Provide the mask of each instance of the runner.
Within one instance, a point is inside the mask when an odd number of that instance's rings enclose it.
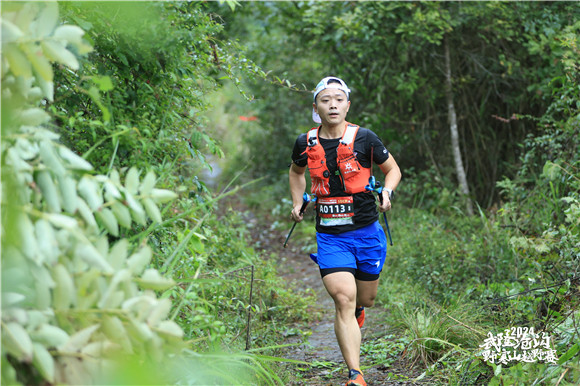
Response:
[[[293,202],[292,219],[297,222],[303,221],[303,216],[300,212],[306,187],[305,172],[309,170],[312,194],[316,196],[317,261],[325,288],[334,301],[336,311],[334,329],[339,346],[349,371],[348,385],[366,385],[360,366],[361,328],[364,322],[365,314],[364,308],[373,306],[379,283],[379,278],[386,256],[387,243],[385,235],[378,221],[377,205],[373,193],[365,190],[371,176],[371,167],[373,160],[385,176],[383,193],[383,203],[378,207],[381,212],[389,211],[394,191],[401,178],[400,168],[376,134],[369,130],[347,122],[346,117],[350,107],[350,90],[342,79],[328,76],[319,82],[314,93],[313,120],[321,125],[298,137],[294,146],[289,174],[290,188]]]

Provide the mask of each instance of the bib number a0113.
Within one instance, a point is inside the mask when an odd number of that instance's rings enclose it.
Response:
[[[327,226],[349,225],[353,223],[354,211],[353,196],[348,196],[346,197],[330,197],[318,198],[317,204],[318,206],[318,212],[320,219],[320,225]]]

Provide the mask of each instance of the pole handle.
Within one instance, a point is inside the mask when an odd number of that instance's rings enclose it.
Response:
[[[381,182],[376,181],[374,176],[369,177],[369,185],[368,185],[364,188],[369,191],[375,192],[377,194],[379,201],[382,206],[383,203],[383,198],[382,191],[383,189],[380,183]],[[383,212],[383,216],[388,236],[391,247],[393,244],[389,226],[385,212]]]
[[[303,199],[303,203],[299,212],[301,216],[304,212],[310,201],[310,196],[306,193],[304,193]]]

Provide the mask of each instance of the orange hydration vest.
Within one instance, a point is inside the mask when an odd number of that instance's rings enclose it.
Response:
[[[351,124],[347,122],[345,130],[337,148],[337,163],[344,190],[347,194],[353,194],[367,191],[364,189],[368,183],[371,173],[371,169],[362,167],[358,161],[353,151],[354,143],[359,126]],[[305,151],[308,158],[308,167],[311,179],[311,193],[319,197],[330,196],[330,173],[328,169],[324,149],[319,143],[318,134],[319,128],[312,128],[307,135],[307,147]]]

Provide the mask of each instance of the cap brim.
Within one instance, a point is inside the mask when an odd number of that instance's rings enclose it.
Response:
[[[315,123],[322,123],[321,120],[321,119],[318,113],[317,114],[313,108],[312,114],[312,118]]]

